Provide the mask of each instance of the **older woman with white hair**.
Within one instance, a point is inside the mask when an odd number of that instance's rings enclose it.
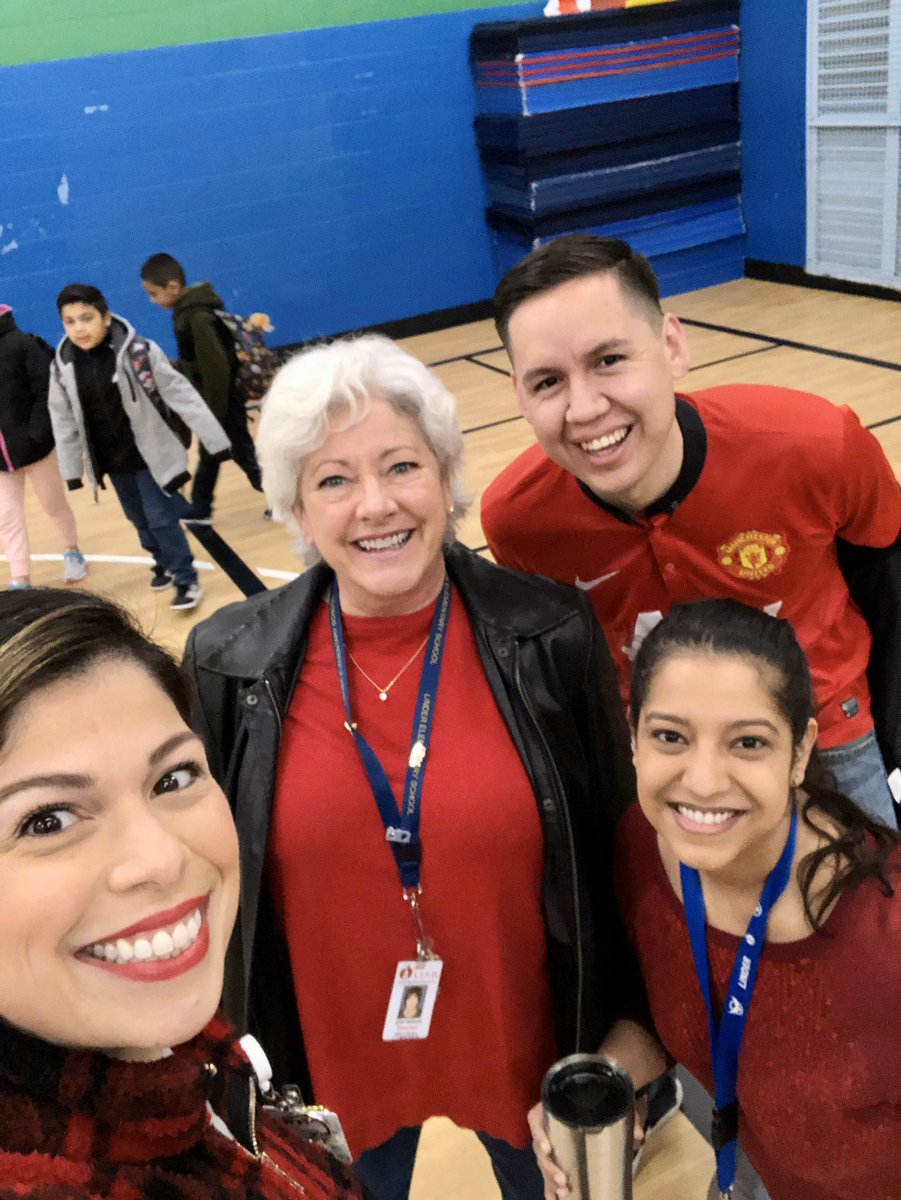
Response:
[[[298,528],[313,565],[295,582],[221,611],[195,628],[188,647],[208,753],[234,808],[243,854],[241,912],[227,970],[225,1002],[232,1019],[265,1035],[278,1083],[294,1082],[339,1109],[361,1176],[380,1200],[407,1196],[422,1122],[439,1113],[479,1132],[505,1197],[541,1197],[543,1184],[529,1150],[526,1117],[546,1069],[561,1053],[597,1049],[633,979],[623,960],[606,856],[615,819],[633,796],[628,741],[607,646],[585,597],[563,585],[496,567],[454,541],[454,525],[467,505],[461,481],[462,442],[453,399],[429,369],[384,337],[367,336],[306,349],[282,368],[265,402],[257,444],[266,494],[276,516]]]

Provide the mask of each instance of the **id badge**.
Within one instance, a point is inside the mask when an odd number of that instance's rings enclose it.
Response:
[[[428,1036],[443,966],[441,959],[430,959],[422,961],[412,960],[399,962],[396,969],[384,1025],[382,1037],[384,1041],[424,1039]]]

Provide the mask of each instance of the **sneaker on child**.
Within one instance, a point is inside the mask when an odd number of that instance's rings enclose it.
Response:
[[[170,605],[171,610],[189,610],[195,608],[199,603],[203,595],[202,589],[198,583],[188,585],[176,584],[175,589],[175,595]]]
[[[182,524],[213,525],[212,510],[201,511],[189,505],[181,519]]]
[[[64,550],[63,557],[63,583],[70,584],[84,580],[87,574],[87,564],[84,555],[76,548]]]
[[[163,591],[173,586],[174,581],[171,575],[163,568],[155,563],[152,569],[152,578],[150,584],[151,591]]]

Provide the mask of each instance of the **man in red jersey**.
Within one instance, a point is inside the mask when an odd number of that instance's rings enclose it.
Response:
[[[642,638],[673,604],[709,596],[730,596],[792,620],[809,658],[818,695],[821,751],[840,787],[881,820],[896,823],[891,793],[873,727],[867,676],[872,636],[838,565],[838,543],[877,548],[893,546],[901,528],[901,490],[879,444],[850,410],[813,395],[776,387],[737,385],[677,396],[673,385],[689,372],[689,348],[678,318],[661,310],[657,282],[648,261],[617,239],[573,234],[536,250],[506,274],[495,295],[496,324],[512,361],[518,406],[539,440],[494,480],[483,498],[482,519],[489,546],[500,563],[574,584],[589,593],[608,638],[626,695],[632,659]]]

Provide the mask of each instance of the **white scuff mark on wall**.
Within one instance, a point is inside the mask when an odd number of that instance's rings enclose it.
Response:
[[[0,247],[0,257],[18,249],[18,241],[13,240]]]
[[[31,227],[36,231],[41,238],[46,238],[48,235],[42,223],[36,218],[31,218]],[[0,232],[2,232],[2,227],[0,227]]]
[[[359,81],[368,79],[372,79],[374,76],[374,71],[368,71],[364,72],[355,73],[354,78],[355,81]]]
[[[66,174],[63,174],[60,183],[57,188],[57,193],[59,201],[61,205],[68,205],[70,198],[70,185]]]
[[[87,115],[92,115],[98,112],[109,112],[109,104],[99,104],[95,105],[84,106],[84,113]]]

